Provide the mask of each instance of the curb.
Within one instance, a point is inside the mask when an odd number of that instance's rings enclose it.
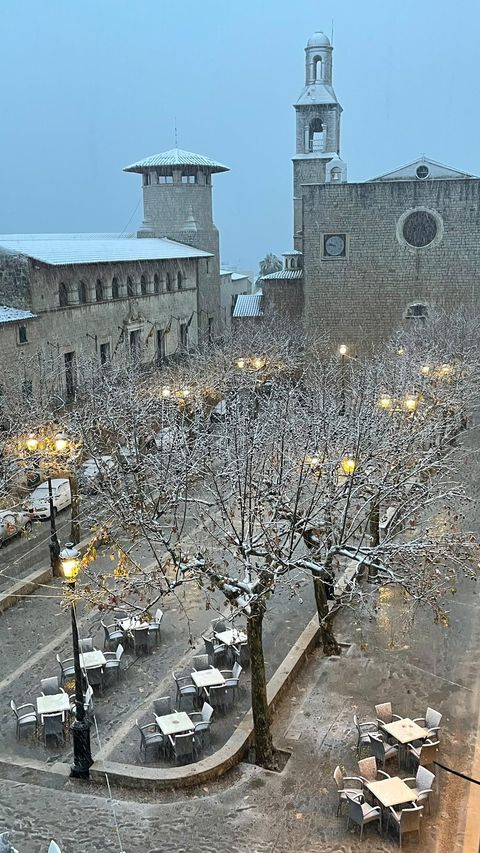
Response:
[[[167,788],[172,789],[199,785],[219,778],[241,761],[253,740],[254,733],[252,711],[249,710],[224,746],[210,757],[184,767],[162,768],[154,768],[108,761],[96,761],[89,770],[92,781],[104,783],[106,774],[109,780],[125,787],[156,791]],[[267,688],[267,699],[270,710],[274,710],[308,656],[316,645],[319,633],[318,618],[315,614],[268,683]]]

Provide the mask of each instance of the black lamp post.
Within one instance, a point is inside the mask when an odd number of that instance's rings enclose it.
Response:
[[[90,723],[86,716],[84,704],[83,681],[83,675],[80,664],[78,629],[74,602],[72,600],[71,613],[73,648],[73,652],[75,672],[75,695],[76,717],[72,730],[74,753],[74,759],[70,773],[70,777],[85,779],[89,778],[89,769],[93,762],[90,743]],[[65,547],[60,554],[60,559],[63,577],[71,590],[75,591],[75,582],[79,570],[81,553],[71,543],[66,543]]]
[[[340,407],[339,414],[343,416],[345,413],[345,357],[347,353],[347,347],[345,344],[341,344],[339,348],[339,352],[341,357],[341,377],[340,398]]]
[[[48,490],[49,510],[50,532],[49,546],[50,556],[50,564],[54,575],[58,574],[58,563],[60,551],[60,547],[57,535],[56,528],[55,511],[53,503],[52,480],[49,475],[47,479]],[[28,452],[33,455],[37,453],[39,446],[39,441],[34,433],[30,433],[27,437],[25,444]]]

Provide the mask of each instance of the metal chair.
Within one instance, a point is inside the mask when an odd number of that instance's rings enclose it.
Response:
[[[225,713],[229,708],[233,706],[234,698],[232,686],[213,686],[208,689],[208,693],[209,701],[214,710],[218,709]]]
[[[115,651],[119,643],[123,642],[124,636],[124,632],[116,625],[106,625],[102,620],[101,623],[104,633],[104,649],[108,649],[110,651]]]
[[[235,662],[233,666],[232,670],[222,670],[221,672],[224,677],[226,687],[232,687],[235,695],[235,690],[238,698],[239,690],[239,679],[242,672],[242,668],[238,662]]]
[[[413,721],[428,730],[428,737],[432,738],[434,737],[438,739],[438,734],[442,717],[441,713],[427,706],[425,717],[421,718],[417,718]]]
[[[194,712],[190,712],[189,716],[192,722],[211,722],[214,713],[214,709],[208,702],[204,702],[201,711]]]
[[[140,747],[140,755],[142,762],[146,761],[148,750],[152,749],[158,753],[165,748],[166,740],[163,734],[158,729],[155,723],[149,723],[141,727],[137,719],[136,721],[136,725],[140,733],[141,738]]]
[[[60,681],[62,688],[66,681],[75,678],[75,667],[73,658],[65,659],[63,662],[60,658],[59,654],[57,652],[56,658],[61,670],[61,676]]]
[[[154,712],[156,716],[163,716],[172,713],[172,701],[170,696],[166,696],[168,697],[163,697],[153,700],[153,706]]]
[[[164,614],[162,610],[158,608],[155,613],[153,620],[149,624],[149,637],[151,637],[156,645],[157,645],[161,638],[161,624]]]
[[[410,744],[407,745],[408,753],[410,755],[414,762],[417,762],[417,766],[429,766],[433,764],[438,754],[439,748],[439,741],[426,740],[420,747],[416,747]]]
[[[100,692],[103,693],[104,683],[104,665],[93,667],[89,668],[86,672],[87,683],[93,687],[99,687]]]
[[[363,786],[362,781],[359,777],[344,776],[339,766],[337,766],[334,771],[333,777],[337,788],[338,800],[336,814],[337,818],[341,811],[342,805],[347,804],[347,795],[350,794],[354,795],[361,794]]]
[[[198,655],[194,656],[193,661],[193,667],[195,671],[199,671],[206,670],[210,668],[209,658],[207,654]]]
[[[190,733],[179,734],[174,737],[169,736],[169,743],[176,762],[182,759],[193,759],[194,755],[194,735]]]
[[[428,806],[428,813],[431,814],[430,801],[430,796],[433,792],[432,786],[435,779],[435,775],[425,767],[420,764],[415,777],[408,777],[403,780],[405,783],[414,782],[414,787],[412,791],[413,796],[412,801],[417,805],[424,805]]]
[[[398,752],[398,747],[386,743],[378,736],[371,734],[369,736],[370,740],[370,744],[373,755],[383,769],[387,760],[397,758]]]
[[[134,652],[137,656],[143,652],[148,654],[150,649],[149,644],[149,626],[141,627],[134,628],[132,632],[133,636],[134,648]]]
[[[358,761],[359,773],[360,777],[364,783],[371,782],[383,779],[390,778],[390,776],[387,772],[380,770],[377,766],[376,758],[372,756],[371,757],[365,758]]]
[[[47,737],[54,737],[58,740],[60,738],[63,744],[65,741],[65,727],[66,719],[65,712],[54,712],[56,713],[44,714],[42,715],[42,719],[44,742],[46,746]]]
[[[12,698],[10,705],[16,719],[16,733],[17,739],[20,739],[22,730],[26,730],[33,727],[35,734],[38,727],[38,718],[36,710],[33,704],[29,703],[26,703],[18,707]]]
[[[49,695],[54,695],[60,692],[65,692],[60,688],[58,676],[53,676],[45,679],[41,679],[40,683],[42,695],[46,696]]]
[[[194,749],[196,756],[206,747],[210,746],[210,722],[200,721],[194,725]]]
[[[205,652],[208,656],[209,662],[211,665],[215,667],[218,659],[224,657],[227,648],[224,644],[220,643],[215,644],[214,640],[210,638],[204,637],[203,638],[205,646]]]
[[[378,820],[380,834],[382,829],[382,815],[380,806],[372,806],[364,801],[363,794],[355,794],[347,793],[348,814],[347,823],[347,831],[351,821],[360,828],[360,839],[363,840],[363,830],[365,825]]]
[[[91,637],[89,638],[84,638],[79,640],[79,652],[82,654],[88,652],[94,651],[93,638]]]
[[[193,704],[197,697],[197,688],[190,675],[178,675],[173,671],[173,677],[176,684],[176,704],[179,710],[181,708],[182,700],[187,697],[191,698]]]
[[[249,646],[247,642],[232,645],[232,649],[234,654],[234,659],[244,668],[248,667],[250,663],[250,650]]]
[[[123,645],[119,643],[115,652],[105,652],[104,655],[106,662],[104,666],[104,675],[108,675],[110,673],[116,673],[118,681],[120,679],[121,667],[121,661],[124,651]]]
[[[375,705],[375,710],[377,718],[377,723],[380,728],[385,724],[388,724],[396,720],[402,719],[402,717],[392,713],[392,706],[390,702]]]
[[[213,620],[212,620],[211,624],[212,630],[215,633],[219,633],[223,632],[227,630],[227,626],[225,621],[221,618]]]
[[[399,841],[399,848],[402,849],[402,836],[408,832],[417,832],[418,840],[420,844],[420,830],[421,826],[420,821],[423,810],[423,806],[411,806],[413,807],[405,808],[398,812],[392,807],[389,808],[389,815],[392,823],[397,829]]]
[[[354,724],[357,730],[357,746],[356,748],[357,756],[361,754],[362,747],[370,747],[370,740],[369,735],[372,733],[378,733],[378,724],[374,721],[368,721],[360,723],[356,714],[353,717]]]

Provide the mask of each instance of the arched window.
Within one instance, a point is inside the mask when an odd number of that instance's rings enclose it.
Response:
[[[154,276],[154,293],[157,294],[159,293],[160,287],[160,282],[159,277],[157,273],[155,273]]]
[[[181,271],[178,271],[177,276],[177,286],[178,290],[181,290],[183,285],[183,276]]]
[[[103,283],[101,279],[97,279],[96,282],[96,301],[99,302],[103,300],[104,299],[103,288]]]
[[[59,287],[58,293],[59,297],[59,307],[66,307],[68,304],[68,291],[67,287],[64,282],[60,282]]]
[[[85,304],[87,301],[87,290],[85,282],[81,281],[80,280],[78,287],[78,299],[80,304]]]
[[[127,276],[127,297],[131,297],[135,296],[135,293],[133,281],[131,277],[132,276]]]
[[[309,151],[324,151],[324,129],[323,124],[320,118],[316,117],[310,122],[309,131]]]
[[[315,82],[323,80],[323,63],[321,57],[318,56],[314,58],[314,78]]]
[[[147,283],[145,275],[142,275],[141,278],[140,282],[141,286],[141,294],[146,296],[147,292]]]
[[[169,272],[167,272],[166,275],[166,289],[169,293],[172,289],[172,286],[171,277]]]
[[[331,169],[331,181],[333,182],[337,182],[341,181],[342,173],[340,168],[336,167],[335,167]]]
[[[112,281],[112,298],[116,300],[119,296],[119,285],[118,278],[113,276]]]

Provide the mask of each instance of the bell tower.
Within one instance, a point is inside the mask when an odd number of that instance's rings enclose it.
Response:
[[[346,181],[346,165],[340,158],[340,120],[342,108],[336,97],[332,84],[332,57],[333,49],[327,36],[322,32],[315,32],[308,41],[305,50],[305,85],[294,107],[296,112],[296,153],[293,159],[294,169],[294,236],[295,248],[301,252],[302,224],[302,185]]]

